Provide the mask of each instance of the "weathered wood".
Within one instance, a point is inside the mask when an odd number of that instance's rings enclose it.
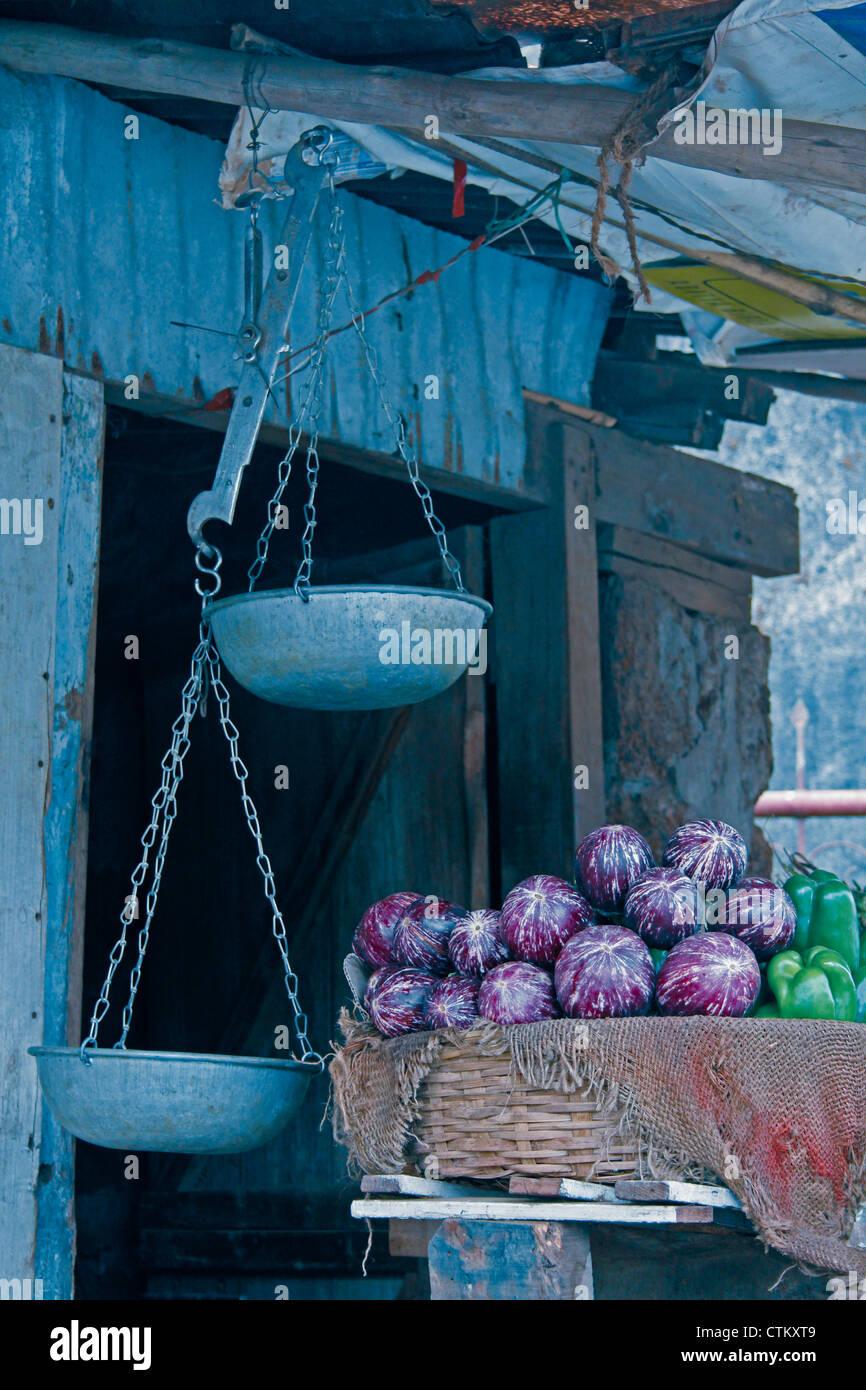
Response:
[[[679,545],[706,557],[765,577],[798,572],[799,566],[799,526],[795,493],[789,487],[670,448],[638,441],[616,430],[597,429],[550,407],[551,416],[558,416],[565,431],[585,435],[591,443],[596,467],[595,520],[618,525]]]
[[[590,441],[577,431],[562,431],[563,519],[566,530],[565,549],[565,629],[567,644],[570,767],[572,771],[573,838],[575,846],[587,832],[605,821],[601,670],[598,589],[597,530],[594,508],[596,489],[595,458]]]
[[[206,410],[200,403],[162,392],[143,390],[137,401],[126,401],[123,383],[105,379],[105,402],[146,415],[167,419],[224,434],[230,411]],[[526,491],[500,485],[424,461],[423,472],[425,480],[434,491],[510,511],[531,509],[542,504],[544,499]],[[393,454],[360,447],[323,434],[318,438],[321,457],[372,475],[406,483],[406,469],[403,460]],[[289,427],[265,419],[259,433],[259,441],[285,450],[289,442]],[[308,439],[302,435],[299,450],[303,454]]]
[[[560,414],[531,404],[528,411],[529,441],[527,473],[539,487],[546,487],[550,504],[543,510],[496,519],[490,524],[494,646],[508,655],[495,666],[498,758],[500,870],[503,892],[531,873],[542,872],[570,876],[574,846],[582,834],[605,819],[595,524],[596,518],[594,465],[588,436],[559,428]],[[579,507],[588,507],[588,525],[584,523]]]
[[[740,1202],[727,1187],[678,1181],[642,1180],[619,1180],[614,1184],[616,1196],[624,1201],[685,1204],[742,1210]]]
[[[0,986],[3,1016],[0,1103],[0,1269],[3,1277],[23,1279],[34,1277],[41,1108],[35,1063],[26,1049],[42,1042],[44,1023],[44,979],[47,894],[43,817],[50,795],[54,673],[54,616],[56,604],[62,401],[62,365],[58,360],[0,346],[0,455],[3,459],[3,503],[29,503],[32,527],[41,508],[43,534],[39,543],[26,544],[22,518],[4,510],[0,517],[0,591],[6,659],[2,662],[2,697],[0,701],[0,757],[4,771],[4,798],[7,811],[0,819]]]
[[[54,663],[50,786],[44,823],[44,847],[47,902],[45,942],[45,1007],[43,1040],[46,1045],[70,1045],[80,1040],[85,891],[87,867],[89,761],[92,724],[104,418],[103,392],[100,383],[63,373],[60,487],[55,512],[58,526],[56,608],[46,619],[54,625]],[[75,1142],[43,1104],[37,1194],[36,1270],[54,1298],[72,1298],[75,1254],[74,1183]]]
[[[42,1280],[43,1298],[71,1298],[75,1244],[73,1201],[73,1142],[41,1103],[35,1063],[26,1050],[33,1044],[64,1044],[78,1036],[87,816],[85,795],[92,697],[94,616],[101,472],[102,393],[95,383],[65,382],[60,360],[0,346],[0,454],[4,462],[0,524],[0,590],[5,652],[0,703],[0,757],[4,769],[7,812],[0,820],[0,1003],[4,1083],[0,1091],[0,1275]]]
[[[617,424],[617,420],[613,417],[593,408],[580,405],[569,401],[559,400],[554,396],[530,390],[524,388],[523,395],[525,400],[540,406],[553,406],[565,413],[570,414],[593,425],[606,428],[612,428]]]
[[[430,1241],[441,1223],[434,1221],[425,1222],[390,1221],[388,1227],[389,1252],[394,1258],[413,1258],[426,1260]]]
[[[487,775],[487,721],[486,670],[476,676],[471,669],[462,680],[464,703],[463,768],[463,791],[466,809],[470,890],[470,907],[487,907],[490,903],[490,838]],[[481,527],[464,527],[452,533],[449,546],[460,562],[465,586],[471,592],[483,596],[485,591],[484,536]],[[481,636],[479,669],[487,667],[487,630]]]
[[[447,1219],[439,1228],[427,1246],[432,1301],[552,1300],[557,1301],[590,1300],[593,1296],[592,1259],[588,1234],[578,1227],[547,1221],[486,1226]]]
[[[652,360],[645,360],[640,341],[637,353],[621,340],[617,352],[601,351],[598,356],[592,385],[592,405],[615,416],[621,428],[634,436],[651,441],[715,448],[722,435],[725,419],[765,425],[775,397],[771,387],[739,372],[702,366],[695,355],[654,350]],[[732,376],[739,383],[735,396],[729,390]],[[714,441],[706,446],[702,441],[707,435]]]
[[[602,85],[586,84],[571,87],[539,81],[474,80],[380,66],[369,67],[279,55],[262,55],[257,61],[256,90],[271,108],[314,112],[324,117],[408,129],[417,139],[426,139],[427,119],[434,112],[442,132],[466,138],[489,136],[600,147],[632,103],[634,96]],[[82,32],[66,27],[5,20],[0,23],[0,61],[10,67],[32,72],[47,72],[141,92],[158,92],[235,106],[243,105],[248,55],[167,40],[122,38]],[[866,132],[856,129],[786,119],[783,148],[773,157],[772,177],[866,191]],[[652,155],[665,161],[722,171],[739,177],[766,180],[769,172],[762,147],[749,145],[677,145],[671,130],[653,142]]]
[[[747,571],[720,564],[686,548],[625,528],[604,525],[599,530],[599,569],[629,578],[638,578],[654,583],[686,608],[719,617],[729,618],[747,626],[751,618],[751,577]]]
[[[356,1199],[351,1203],[351,1216],[358,1219],[441,1220],[453,1219],[484,1222],[509,1221],[569,1221],[604,1224],[645,1225],[701,1225],[705,1224],[742,1225],[746,1219],[738,1212],[701,1205],[630,1204],[623,1202],[575,1202],[571,1200],[524,1200],[504,1196],[500,1198],[476,1198],[458,1199],[410,1197],[379,1198],[375,1197]]]
[[[554,1176],[535,1178],[523,1175],[513,1175],[509,1181],[509,1195],[564,1199],[578,1201],[601,1201],[615,1204],[620,1199],[614,1194],[612,1186],[578,1179],[561,1179]]]
[[[382,1175],[365,1175],[361,1180],[361,1189],[363,1193],[373,1195],[389,1195],[434,1197],[473,1198],[483,1194],[483,1189],[460,1183],[440,1181],[409,1174],[386,1174]]]

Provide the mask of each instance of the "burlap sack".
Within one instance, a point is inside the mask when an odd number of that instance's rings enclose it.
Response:
[[[410,1159],[417,1088],[434,1065],[443,1040],[469,1042],[487,1055],[509,1054],[516,1071],[527,1084],[568,1093],[588,1085],[604,1106],[624,1105],[628,1129],[647,1144],[651,1172],[662,1177],[692,1177],[700,1168],[718,1176],[736,1195],[766,1244],[810,1267],[866,1276],[866,1252],[847,1243],[857,1209],[866,1198],[866,1026],[816,1021],[691,1018],[636,1018],[587,1022],[564,1020],[508,1027],[481,1022],[466,1034],[448,1030],[387,1040],[344,1012],[340,1022],[347,1042],[332,1061],[335,1136],[348,1147],[351,1169],[381,1173],[405,1171]]]

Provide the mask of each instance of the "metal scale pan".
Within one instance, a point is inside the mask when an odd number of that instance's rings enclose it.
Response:
[[[207,609],[214,637],[225,665],[238,682],[259,697],[285,706],[331,710],[361,710],[408,705],[436,696],[454,683],[477,657],[482,628],[493,608],[485,600],[465,593],[433,589],[355,585],[347,587],[325,586],[311,588],[307,602],[291,588],[249,593],[218,600]]]
[[[162,780],[151,802],[151,820],[141,839],[142,850],[121,915],[122,931],[110,954],[107,975],[92,1012],[88,1036],[80,1047],[32,1046],[44,1099],[61,1125],[78,1138],[111,1149],[194,1154],[238,1153],[264,1145],[285,1128],[302,1104],[313,1073],[324,1068],[324,1060],[309,1044],[306,1018],[298,997],[298,981],[289,961],[285,923],[277,903],[274,873],[263,845],[258,815],[247,786],[248,772],[238,753],[238,732],[230,717],[230,694],[222,678],[220,660],[207,624],[202,623],[182,696],[181,713],[173,723],[171,744],[162,761]],[[127,1049],[127,1041],[154,914],[194,720],[203,706],[206,691],[213,696],[254,845],[275,940],[280,955],[300,1058],[251,1057]],[[119,1041],[110,1049],[98,1045],[99,1026],[108,1010],[112,981],[124,957],[141,901],[143,920],[137,932],[137,955],[129,976],[129,990]]]
[[[443,692],[467,670],[481,652],[480,634],[492,610],[490,603],[463,590],[459,566],[451,552],[402,422],[387,399],[362,320],[353,305],[354,324],[385,413],[395,431],[397,447],[456,590],[362,584],[310,587],[318,455],[314,453],[312,489],[305,513],[304,557],[293,588],[255,591],[273,529],[273,515],[280,502],[302,428],[315,440],[317,411],[301,409],[290,435],[290,449],[280,466],[281,482],[269,508],[269,522],[258,541],[258,557],[250,570],[250,592],[218,599],[220,554],[205,538],[204,527],[215,520],[231,526],[244,470],[249,465],[271,389],[286,343],[287,329],[309,243],[316,202],[328,169],[339,171],[342,136],[317,128],[287,157],[285,177],[294,189],[290,214],[280,240],[292,249],[287,269],[272,271],[262,294],[247,276],[247,315],[237,343],[244,363],[213,485],[192,501],[187,522],[199,569],[213,578],[205,614],[221,657],[236,680],[255,695],[284,706],[330,710],[364,710],[413,704]],[[327,334],[324,327],[312,351],[308,391],[321,407],[321,377]],[[321,292],[327,323],[343,273],[335,266],[329,281],[327,263]],[[340,236],[333,219],[341,215],[332,199],[332,224],[328,236],[328,250]],[[259,264],[260,257],[250,251],[248,265]]]
[[[187,1053],[128,1050],[124,1048],[95,1048],[88,1050],[89,1066],[83,1062],[78,1047],[32,1047],[45,1100],[61,1125],[78,1138],[103,1147],[122,1150],[194,1154],[240,1153],[267,1143],[288,1125],[305,1097],[315,1065],[297,1061]]]

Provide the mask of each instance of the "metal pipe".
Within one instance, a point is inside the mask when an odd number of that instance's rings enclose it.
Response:
[[[754,813],[756,817],[783,817],[804,818],[834,816],[866,816],[866,789],[804,789],[763,792],[755,804]]]

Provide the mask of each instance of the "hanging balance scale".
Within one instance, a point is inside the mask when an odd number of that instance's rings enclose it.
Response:
[[[202,607],[198,637],[147,828],[102,988],[93,1010],[88,1035],[79,1047],[32,1047],[45,1100],[60,1123],[76,1137],[112,1149],[200,1154],[235,1153],[258,1147],[281,1132],[300,1108],[312,1076],[325,1062],[311,1046],[287,949],[286,930],[233,722],[220,661],[242,686],[266,700],[292,707],[363,710],[411,704],[437,694],[458,679],[473,658],[479,634],[492,610],[486,600],[467,594],[402,422],[392,409],[345,274],[342,213],[334,192],[348,138],[317,126],[287,155],[284,180],[294,190],[280,243],[288,250],[287,266],[274,267],[261,293],[262,242],[257,224],[258,194],[250,192],[251,220],[245,248],[245,317],[237,341],[242,370],[212,489],[195,497],[188,514]],[[214,695],[272,920],[300,1055],[291,1060],[135,1050],[126,1046],[196,710],[204,713],[208,691]],[[318,468],[317,423],[322,404],[325,354],[335,296],[343,283],[368,368],[455,591],[366,585],[310,586]],[[243,470],[250,461],[281,359],[287,350],[287,330],[312,232],[319,196],[327,183],[331,202],[317,338],[309,357],[309,371],[249,578],[249,592],[218,600],[222,555],[202,534],[206,522],[233,520]],[[307,502],[301,560],[293,588],[255,592],[301,435],[306,435]],[[448,645],[452,661],[387,664],[381,660],[381,630],[399,630],[408,621],[410,632],[463,634],[462,643]],[[119,1040],[108,1048],[98,1046],[98,1030],[109,1007],[110,990],[144,894],[143,915]],[[253,129],[254,169],[257,137]]]

